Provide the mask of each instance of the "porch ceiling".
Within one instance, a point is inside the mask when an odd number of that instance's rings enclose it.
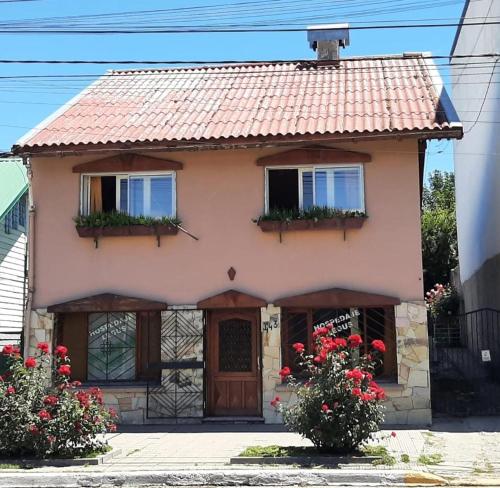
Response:
[[[116,312],[120,311],[129,312],[160,310],[166,310],[168,306],[165,302],[154,301],[142,298],[124,296],[110,293],[104,293],[52,305],[46,308],[49,313],[66,312]]]
[[[377,307],[399,305],[401,302],[400,298],[339,288],[332,288],[308,293],[285,297],[279,299],[274,301],[274,305],[282,307],[297,307],[320,308],[339,308],[362,307]]]

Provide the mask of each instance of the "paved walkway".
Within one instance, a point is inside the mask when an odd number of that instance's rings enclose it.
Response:
[[[282,426],[256,425],[203,425],[142,426],[122,428],[120,432],[108,435],[109,443],[115,448],[120,449],[121,453],[105,464],[98,466],[58,468],[39,468],[34,471],[78,471],[87,470],[103,472],[135,472],[151,470],[188,470],[196,467],[201,470],[226,467],[231,457],[236,456],[247,447],[258,445],[306,446],[311,444],[297,435],[286,431]],[[436,420],[431,429],[397,429],[395,438],[389,429],[378,433],[374,442],[384,445],[397,460],[394,466],[349,465],[342,469],[356,470],[379,469],[402,471],[426,471],[450,478],[500,477],[500,417],[484,417],[461,420]],[[439,464],[429,465],[422,462],[422,456],[440,455],[443,459]],[[409,456],[409,462],[401,462],[402,454]],[[234,466],[230,469],[241,470],[249,466]]]

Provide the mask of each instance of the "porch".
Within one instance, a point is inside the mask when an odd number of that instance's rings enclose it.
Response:
[[[105,404],[116,409],[122,424],[202,423],[213,418],[229,417],[268,424],[279,424],[283,421],[269,402],[278,395],[285,402],[293,402],[293,392],[281,382],[279,371],[285,365],[295,368],[292,344],[303,342],[308,350],[312,349],[312,333],[316,327],[331,323],[337,335],[359,333],[364,339],[363,349],[367,351],[372,340],[383,339],[387,346],[384,361],[377,372],[378,382],[387,390],[386,421],[390,424],[431,425],[428,350],[425,306],[420,303],[401,302],[398,298],[357,291],[335,288],[275,299],[272,304],[265,300],[233,289],[204,299],[191,306],[175,306],[143,299],[106,294],[66,302],[33,312],[29,343],[32,349],[41,340],[63,343],[70,349],[73,379],[79,379],[86,385],[98,385],[104,390]]]

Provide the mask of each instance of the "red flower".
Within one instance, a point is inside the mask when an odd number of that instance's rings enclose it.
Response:
[[[326,413],[331,410],[330,409],[329,406],[325,403],[324,403],[321,408],[324,413]]]
[[[57,370],[58,373],[62,376],[70,376],[71,374],[71,367],[68,365],[61,365]]]
[[[62,345],[57,345],[54,351],[55,355],[56,355],[62,359],[64,359],[67,357],[68,349],[66,346]]]
[[[351,370],[347,370],[345,373],[346,378],[355,380],[355,382],[358,382],[362,380],[364,376],[363,372],[361,370],[357,369],[353,369]]]
[[[358,387],[356,387],[352,389],[352,393],[355,397],[356,396],[360,397],[362,394],[361,389]]]
[[[77,380],[76,380],[72,382],[72,386],[75,387],[80,387],[82,385],[81,381]]]
[[[346,339],[342,338],[335,338],[334,340],[335,344],[339,347],[347,347],[347,343]]]
[[[2,352],[3,355],[10,355],[14,353],[14,346],[10,344],[8,344],[3,347]]]
[[[368,401],[373,400],[375,399],[375,395],[371,393],[362,393],[360,397],[362,401]]]
[[[49,352],[49,344],[46,342],[39,342],[36,347],[43,353],[46,354]]]
[[[382,353],[383,353],[386,351],[386,347],[383,341],[381,340],[373,340],[371,344],[374,349]]]
[[[44,398],[43,403],[46,405],[54,406],[58,403],[58,399],[57,396],[51,395],[49,395]]]
[[[31,368],[35,368],[37,364],[36,359],[33,357],[28,357],[25,362],[25,367],[31,369]]]
[[[28,427],[29,432],[34,435],[38,435],[40,432],[40,431],[36,425],[32,424]]]
[[[38,414],[38,415],[40,419],[45,421],[46,420],[51,420],[52,417],[51,417],[50,413],[46,410],[42,409]]]
[[[394,437],[398,436],[397,435],[396,432],[392,431],[394,432],[391,432],[391,436]]]
[[[328,328],[324,327],[318,327],[320,328],[316,328],[313,333],[313,338],[315,339],[320,336],[322,335],[326,335],[328,332],[329,331]]]
[[[325,362],[327,358],[326,355],[327,354],[323,351],[320,351],[322,352],[318,355],[314,357],[314,362],[315,362],[320,364]]]
[[[291,370],[288,366],[284,366],[279,372],[282,382],[283,381],[291,374]]]
[[[294,343],[292,347],[297,352],[295,353],[300,354],[304,352],[305,347],[303,343],[297,342],[298,343]]]
[[[6,391],[6,395],[12,395],[16,393],[16,391],[14,387],[12,386],[8,386],[10,387],[7,387]]]
[[[47,439],[51,444],[55,442],[56,441],[56,437],[52,435],[48,435],[50,436],[47,436]]]
[[[89,406],[90,404],[90,399],[89,395],[85,392],[83,391],[79,391],[75,395],[79,402],[81,407],[85,408]]]
[[[276,408],[280,402],[281,400],[282,399],[278,396],[276,396],[270,403],[272,407]]]
[[[353,348],[357,348],[358,347],[362,344],[362,339],[360,335],[356,334],[352,335],[351,334],[348,338],[349,347]]]
[[[95,398],[96,401],[100,404],[104,403],[103,402],[103,397],[102,392],[99,387],[94,387],[89,389],[89,395],[90,395]]]
[[[335,409],[339,407],[339,402],[334,402],[333,407]]]
[[[108,431],[111,432],[116,432],[117,428],[116,424],[113,423],[108,425]]]

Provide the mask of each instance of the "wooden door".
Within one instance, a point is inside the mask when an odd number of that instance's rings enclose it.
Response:
[[[261,416],[261,390],[260,357],[260,332],[258,311],[238,311],[211,311],[209,317],[209,327],[207,339],[207,359],[208,415],[215,416]]]

